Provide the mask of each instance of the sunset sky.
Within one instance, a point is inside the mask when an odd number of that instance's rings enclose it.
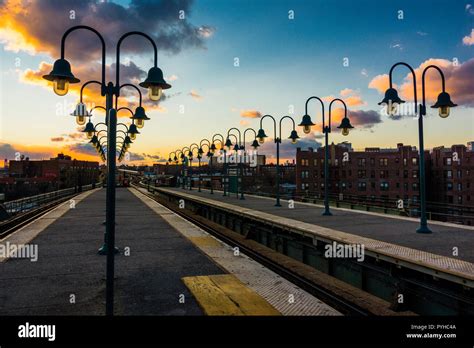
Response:
[[[57,96],[41,76],[50,72],[52,63],[59,57],[61,36],[69,27],[81,24],[92,26],[105,36],[107,47],[108,80],[115,81],[115,45],[121,34],[134,30],[146,32],[155,39],[159,50],[158,63],[172,87],[158,104],[151,104],[143,90],[145,107],[150,118],[130,149],[132,163],[151,163],[167,158],[170,152],[234,127],[259,129],[259,115],[270,114],[279,118],[290,113],[299,124],[307,97],[314,95],[329,100],[338,96],[347,102],[351,122],[356,128],[345,138],[338,132],[331,133],[332,142],[350,141],[357,150],[367,147],[395,147],[398,142],[418,146],[417,122],[410,116],[390,118],[382,113],[379,103],[388,84],[388,71],[395,62],[404,61],[416,68],[419,97],[421,93],[421,69],[430,64],[437,64],[445,73],[447,90],[459,107],[452,109],[449,119],[437,117],[437,110],[429,109],[425,125],[425,146],[429,148],[442,145],[463,144],[474,139],[474,2],[454,0],[398,1],[244,0],[106,1],[0,0],[0,158],[12,159],[17,151],[33,159],[48,158],[61,151],[76,158],[99,159],[70,115],[77,101],[80,85],[90,79],[100,80],[100,41],[90,32],[78,31],[69,36],[66,45],[66,57],[71,63],[73,72],[81,81],[64,97]],[[136,37],[123,42],[121,58],[121,83],[142,81],[152,64],[153,50],[146,40]],[[282,144],[282,157],[289,160],[294,156],[296,147],[316,147],[322,141],[320,131],[320,105],[311,102],[309,112],[318,127],[298,145]],[[411,77],[407,69],[400,67],[395,71],[394,80],[403,99],[411,101],[413,97]],[[427,96],[429,106],[440,92],[440,79],[434,70],[427,76]],[[97,87],[91,86],[83,100],[90,105],[104,105]],[[136,105],[133,91],[125,90],[120,105]],[[268,141],[259,152],[274,156],[274,144]],[[291,130],[289,122],[285,122],[281,135],[286,138]],[[337,126],[343,114],[338,109],[332,122]],[[273,134],[271,123],[265,120],[266,134]],[[95,112],[94,122],[103,121],[103,113]],[[125,112],[120,121],[129,122]]]

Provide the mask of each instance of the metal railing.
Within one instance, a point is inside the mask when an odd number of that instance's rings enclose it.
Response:
[[[3,203],[6,212],[11,215],[14,215],[35,209],[43,205],[51,202],[65,197],[75,195],[73,194],[78,193],[74,187],[69,188],[28,197]],[[82,191],[86,191],[91,189],[95,186],[92,184],[82,186]]]

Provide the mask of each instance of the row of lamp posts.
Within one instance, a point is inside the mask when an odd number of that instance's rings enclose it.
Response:
[[[406,63],[400,62],[393,65],[389,73],[389,89],[385,92],[385,96],[379,104],[386,106],[388,115],[394,115],[398,110],[400,104],[405,103],[398,95],[397,91],[393,88],[392,77],[393,71],[397,66],[402,65],[408,68],[412,75],[414,95],[415,113],[418,119],[420,188],[420,225],[416,232],[421,233],[432,233],[427,225],[426,206],[426,184],[424,150],[423,118],[426,114],[426,90],[425,75],[429,69],[435,69],[441,77],[441,92],[438,96],[437,101],[431,108],[438,108],[440,117],[445,118],[449,116],[450,108],[458,105],[451,101],[450,95],[445,91],[445,78],[441,69],[435,65],[428,65],[422,72],[422,103],[418,105],[416,81],[416,75],[414,69]],[[331,123],[332,105],[336,102],[343,104],[344,114],[341,123],[337,128],[341,130],[342,135],[347,136],[353,127],[348,116],[347,106],[344,101],[338,98],[332,100],[329,104],[328,119],[326,124],[325,110],[323,100],[315,95],[306,100],[305,107],[305,113],[299,125],[305,134],[309,134],[315,125],[308,112],[308,103],[314,99],[320,101],[322,112],[322,129],[325,139],[324,170],[324,209],[322,216],[332,216],[329,206],[329,134],[332,130]],[[278,122],[272,115],[264,115],[260,120],[260,129],[255,135],[258,143],[263,144],[267,135],[263,127],[263,122],[266,117],[273,120],[274,140],[276,147],[276,201],[275,206],[281,206],[280,199],[280,164],[279,166],[282,122],[285,118],[291,120],[293,127],[289,137],[292,143],[296,143],[299,137],[296,131],[294,118],[287,116],[282,117]],[[236,128],[231,128],[227,133],[226,142],[221,134],[213,135],[209,153],[213,154],[217,149],[215,145],[216,140],[222,144],[220,148],[224,156],[223,177],[222,181],[223,187],[223,195],[227,196],[227,176],[226,149],[245,150],[245,133],[249,130],[255,131],[250,128],[244,131],[244,141],[241,143],[241,132]],[[244,199],[243,179],[243,167],[241,164],[240,168],[241,182],[241,199]],[[238,137],[230,132],[234,130],[238,132]],[[231,140],[231,136],[236,139],[234,146]],[[211,177],[211,193],[213,193],[212,176]],[[255,140],[253,146],[257,148]]]
[[[171,153],[167,162],[177,164],[179,159],[182,161],[183,169],[181,172],[181,179],[183,183],[186,181],[187,176],[184,175],[184,169],[186,162],[192,164],[193,153],[191,149],[193,146],[197,146],[198,152],[198,157],[203,154],[202,145],[202,141],[207,141],[209,150],[207,156],[212,164],[212,156],[218,149],[215,143],[220,141],[220,146],[219,151],[222,152],[224,161],[223,166],[222,180],[223,194],[225,196],[229,195],[228,190],[228,174],[227,151],[233,150],[234,152],[245,151],[246,137],[246,133],[250,131],[254,133],[254,139],[251,146],[256,149],[265,142],[265,138],[268,137],[263,127],[263,123],[264,119],[269,118],[273,121],[274,141],[276,145],[276,201],[275,206],[280,207],[280,145],[282,141],[282,124],[283,120],[287,119],[291,121],[293,126],[288,139],[290,139],[292,144],[296,144],[299,138],[296,128],[296,124],[293,118],[289,116],[284,116],[278,121],[271,115],[264,115],[260,120],[260,128],[257,133],[253,128],[248,128],[243,131],[243,143],[242,140],[242,132],[238,129],[234,127],[228,130],[225,137],[219,133],[213,135],[212,141],[204,139],[200,142],[201,146],[193,145]],[[315,125],[312,121],[308,113],[308,102],[312,99],[317,99],[321,102],[323,114],[323,129],[326,139],[325,164],[325,211],[322,215],[331,215],[327,198],[328,194],[327,188],[329,175],[328,164],[328,135],[331,131],[331,108],[333,102],[338,101],[342,103],[344,107],[345,113],[341,123],[338,128],[342,129],[342,135],[349,135],[349,130],[354,127],[350,123],[347,113],[346,103],[339,99],[332,100],[329,107],[329,120],[327,126],[325,122],[324,109],[324,105],[321,99],[317,97],[310,97],[306,102],[306,111],[299,126],[303,127],[303,131],[307,134],[311,132],[311,127]],[[240,178],[240,199],[245,199],[244,194],[244,164],[239,162],[238,166]],[[213,194],[213,175],[211,166],[211,178],[210,193]],[[199,192],[201,185],[201,179],[199,176]],[[180,158],[176,157],[178,151],[180,152]],[[237,187],[237,198],[239,195],[239,190]],[[233,144],[231,138],[236,139]],[[170,156],[174,154],[173,158]]]

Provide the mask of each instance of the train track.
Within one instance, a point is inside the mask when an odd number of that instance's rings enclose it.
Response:
[[[72,194],[46,204],[40,207],[18,215],[14,216],[8,220],[4,221],[0,223],[0,240],[24,226],[32,222],[54,209],[59,205],[67,201],[77,194]]]
[[[278,274],[289,281],[303,289],[324,302],[346,315],[367,316],[371,315],[370,312],[350,302],[345,299],[335,295],[307,279],[293,272],[271,259],[234,239],[223,234],[216,229],[195,218],[181,209],[179,209],[171,204],[167,204],[157,199],[155,195],[138,190],[139,186],[133,185],[131,186],[143,194],[169,209],[178,215],[202,229],[232,247],[238,247],[241,252]]]

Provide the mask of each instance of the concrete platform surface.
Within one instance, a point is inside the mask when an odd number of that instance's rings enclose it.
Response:
[[[306,203],[295,202],[293,209],[289,207],[288,201],[281,200],[281,207],[274,207],[275,199],[250,195],[245,195],[245,200],[238,199],[235,193],[224,197],[221,191],[216,191],[211,195],[207,189],[200,192],[194,187],[192,191],[179,188],[163,188],[174,192],[190,194],[230,204],[251,210],[258,211],[307,223],[359,236],[397,245],[474,263],[474,228],[469,226],[460,226],[438,222],[428,223],[433,234],[420,234],[415,232],[419,225],[416,219],[399,217],[374,213],[368,213],[335,208],[331,208],[332,216],[322,216],[323,208],[317,205]]]
[[[38,260],[33,262],[25,258],[12,258],[0,263],[0,315],[103,315],[105,310],[105,275],[106,257],[97,254],[97,249],[103,244],[105,228],[102,224],[105,214],[105,189],[94,192],[76,204],[74,208],[60,214],[52,223],[44,224],[45,228],[30,242],[38,247]],[[183,277],[223,274],[227,273],[204,254],[128,190],[119,188],[117,192],[117,212],[116,243],[121,251],[115,260],[115,310],[117,315],[200,315],[204,314],[200,307],[183,282]],[[38,229],[33,224],[0,242],[6,244],[9,240],[16,241],[21,233],[32,236],[28,229]],[[125,256],[124,251],[128,251],[130,256]]]

